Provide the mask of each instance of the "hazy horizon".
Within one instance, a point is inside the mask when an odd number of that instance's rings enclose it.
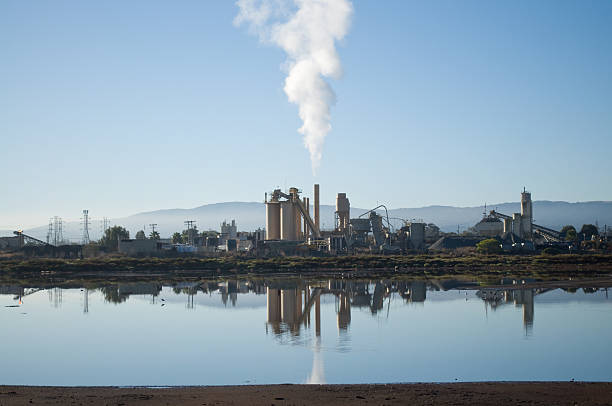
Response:
[[[89,212],[90,221],[101,222],[105,216],[108,220],[119,219],[150,213],[155,213],[163,211],[185,210],[187,211],[207,206],[216,205],[221,205],[235,203],[245,203],[249,204],[254,203],[263,203],[263,199],[260,201],[222,201],[209,203],[199,204],[192,207],[165,207],[154,209],[142,210],[138,210],[131,212],[123,212],[115,216],[107,216],[103,214]],[[377,204],[385,204],[389,210],[414,209],[420,209],[434,207],[448,207],[461,209],[474,208],[484,208],[485,203],[488,208],[494,208],[495,206],[520,203],[520,198],[513,201],[497,202],[484,202],[480,204],[468,205],[463,206],[448,204],[428,204],[421,206],[395,206],[381,202]],[[48,223],[49,219],[54,216],[50,216],[42,219],[37,223],[29,224],[22,222],[13,227],[0,225],[0,230],[10,230],[25,229],[39,227]],[[571,204],[582,203],[610,203],[612,200],[596,200],[574,201],[533,199],[534,203],[538,202],[565,203]],[[55,214],[67,222],[80,222],[82,215],[82,211],[78,211],[76,215],[63,216]],[[348,197],[352,208],[367,210],[373,208],[353,203],[349,195]],[[330,202],[322,201],[320,206],[328,206],[335,207],[335,195],[334,201]],[[304,196],[312,196],[312,193],[308,194],[304,194]]]

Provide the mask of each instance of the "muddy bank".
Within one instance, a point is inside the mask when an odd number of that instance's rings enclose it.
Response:
[[[512,405],[525,403],[532,405],[601,405],[610,404],[612,397],[612,383],[539,382],[535,383],[515,382],[500,383],[496,382],[481,383],[421,384],[353,385],[285,385],[196,387],[161,388],[71,387],[22,387],[0,386],[0,405],[60,404],[117,405],[145,404],[150,405],[303,405],[313,404],[346,405],[372,404],[381,405],[411,404],[420,405]]]
[[[399,275],[416,277],[467,276],[496,277],[500,276],[533,277],[595,277],[612,275],[612,254],[567,254],[563,255],[470,255],[461,256],[445,255],[416,255],[394,256],[368,255],[333,257],[295,257],[251,258],[235,256],[223,257],[138,258],[118,257],[106,257],[86,259],[34,259],[12,258],[0,260],[0,278],[5,280],[29,277],[58,278],[95,278],[104,277],[121,278],[125,276],[134,277],[211,277],[245,275],[302,275],[370,277]]]

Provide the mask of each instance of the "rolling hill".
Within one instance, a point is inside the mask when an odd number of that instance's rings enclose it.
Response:
[[[156,223],[162,237],[166,237],[177,231],[184,230],[184,220],[195,220],[199,230],[219,230],[221,221],[236,219],[239,231],[253,230],[265,227],[265,209],[263,203],[253,202],[228,202],[205,205],[189,209],[166,209],[139,213],[123,218],[112,219],[111,224],[120,225],[127,228],[132,236],[139,230],[143,229],[148,233],[150,229],[149,224]],[[555,229],[560,229],[563,225],[572,224],[579,228],[582,224],[598,222],[601,227],[605,224],[612,225],[612,202],[596,201],[571,203],[559,201],[535,201],[533,205],[534,221],[538,224]],[[484,210],[482,206],[476,207],[428,206],[419,208],[401,208],[389,210],[389,216],[394,219],[392,223],[401,224],[401,219],[423,221],[436,224],[444,231],[455,231],[458,225],[462,231],[473,225],[481,219]],[[82,232],[79,222],[66,222],[64,226],[64,237],[74,242],[80,241]],[[321,223],[323,229],[331,229],[334,224],[334,205],[321,205]],[[520,203],[513,202],[494,205],[487,207],[509,215],[520,210]],[[25,230],[25,233],[44,240],[47,232],[47,225]],[[101,233],[101,227],[95,220],[90,227],[90,239],[98,239]],[[367,210],[359,208],[351,208],[351,216],[356,217]],[[11,235],[13,231],[4,231],[1,235]]]

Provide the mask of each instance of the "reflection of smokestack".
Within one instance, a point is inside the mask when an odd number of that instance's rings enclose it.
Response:
[[[326,382],[324,372],[324,364],[322,355],[320,353],[320,346],[321,348],[320,338],[317,338],[315,344],[312,369],[310,374],[306,381],[307,384],[325,384]]]
[[[337,317],[338,326],[339,330],[347,330],[350,324],[351,320],[351,308],[350,301],[349,297],[345,294],[340,294],[339,297],[340,304],[338,312]]]
[[[317,228],[320,230],[319,206],[319,184],[315,184],[314,187],[314,222]]]

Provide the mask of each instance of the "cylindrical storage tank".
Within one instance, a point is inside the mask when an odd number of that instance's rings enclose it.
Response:
[[[282,289],[281,292],[281,317],[282,321],[288,324],[293,324],[297,322],[299,318],[299,310],[301,307],[301,295],[298,295],[297,289]]]
[[[412,249],[419,250],[425,248],[425,223],[410,223],[410,242],[412,246]]]
[[[280,203],[276,202],[266,202],[266,240],[279,240],[281,237],[280,223],[281,225],[280,216]]]
[[[512,219],[510,218],[504,218],[504,227],[503,232],[506,233],[511,233],[512,231]]]
[[[295,225],[296,229],[296,240],[301,240],[302,232],[301,212],[297,204],[294,204]]]
[[[272,289],[268,287],[267,290],[267,300],[268,322],[271,323],[277,323],[281,321],[281,291],[278,289]]]
[[[280,203],[280,216],[281,220],[280,225],[280,236],[282,240],[297,241],[297,235],[295,215],[295,209],[294,204],[290,201],[284,201]]]
[[[520,213],[514,213],[513,216],[512,220],[513,226],[513,233],[517,236],[522,238],[523,237],[522,224],[522,218]]]

